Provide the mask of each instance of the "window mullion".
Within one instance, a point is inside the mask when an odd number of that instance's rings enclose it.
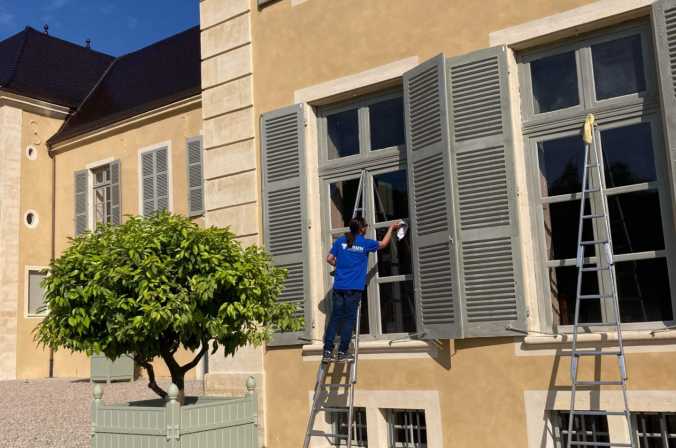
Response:
[[[377,258],[379,254],[377,252],[368,258],[368,272],[376,272],[367,285],[367,291],[369,306],[369,326],[371,335],[378,337],[382,337],[382,331],[380,315],[380,310],[379,289],[377,280]],[[373,197],[373,178],[372,174],[368,173],[364,178],[364,183],[362,191],[362,198],[365,208],[364,216],[369,226],[366,236],[372,239],[376,239],[376,228],[372,225],[375,221],[375,211]]]
[[[576,53],[578,65],[578,73],[581,97],[580,102],[585,109],[588,109],[594,106],[595,91],[591,50],[590,45],[586,45],[576,50]]]
[[[360,106],[358,110],[359,134],[359,138],[360,154],[367,155],[370,151],[370,122],[369,111],[368,106]]]

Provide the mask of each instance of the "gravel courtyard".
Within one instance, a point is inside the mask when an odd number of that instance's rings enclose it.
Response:
[[[86,448],[90,447],[90,410],[93,385],[87,380],[44,379],[40,380],[0,381],[0,448],[40,448],[45,447]],[[122,382],[101,385],[104,392],[103,401],[109,404],[156,397],[147,387],[147,381],[142,378],[132,383]],[[202,391],[202,383],[197,381],[186,382],[186,395],[200,395]],[[165,380],[159,382],[165,390],[169,382]]]

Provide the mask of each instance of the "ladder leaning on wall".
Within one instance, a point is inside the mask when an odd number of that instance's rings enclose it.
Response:
[[[571,396],[566,447],[586,446],[605,447],[636,447],[627,395],[627,373],[622,332],[610,224],[603,172],[603,161],[596,140],[594,116],[590,114],[586,118],[583,133],[585,149],[580,211],[578,232],[576,265],[578,270],[571,352],[565,353],[571,356]],[[625,418],[630,442],[591,442],[573,439],[575,416],[621,416]],[[596,410],[584,410],[577,408],[576,395],[579,387],[588,387],[617,386],[621,387],[624,410],[620,411]],[[619,380],[578,380],[578,368],[582,357],[590,357],[598,360],[604,357],[613,357],[617,360],[619,372]],[[597,350],[578,347],[578,332],[581,328],[602,327],[614,327],[618,338],[613,345],[605,345]],[[610,301],[614,321],[592,322],[580,323],[580,306],[583,301],[597,301],[602,306]],[[583,291],[583,277],[585,273],[606,275],[609,290],[605,295],[601,292]],[[583,236],[585,222],[592,222],[602,233],[602,237],[585,240]],[[601,207],[598,213],[592,208],[587,214],[586,207],[587,201]],[[595,256],[585,258],[586,249],[596,248]]]
[[[304,448],[308,448],[312,437],[320,437],[334,440],[334,445],[341,445],[344,438],[347,448],[351,448],[354,416],[354,392],[357,381],[357,369],[359,353],[359,333],[361,314],[361,300],[357,309],[356,322],[354,327],[352,340],[354,349],[352,358],[345,363],[347,367],[347,382],[341,382],[342,374],[336,371],[336,367],[340,364],[333,360],[328,363],[320,362],[317,374],[313,399],[304,440]],[[322,413],[347,413],[347,434],[339,433],[337,424],[335,432],[330,433],[314,429],[316,417]],[[364,204],[362,196],[366,176],[366,172],[362,171],[360,177],[351,219],[360,214],[363,216]],[[347,408],[327,406],[326,402],[333,393],[338,393],[342,390],[347,393]],[[327,383],[327,377],[331,380]]]

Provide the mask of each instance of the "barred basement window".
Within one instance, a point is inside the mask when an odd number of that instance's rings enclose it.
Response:
[[[640,448],[667,448],[676,446],[676,413],[633,413],[634,424]]]
[[[427,448],[427,439],[425,415],[424,410],[400,410],[392,409],[387,411],[389,448]]]
[[[365,408],[354,407],[354,417],[352,431],[352,447],[368,447],[367,427],[366,412]],[[337,434],[344,435],[344,438],[335,438],[331,441],[333,446],[347,446],[347,429],[348,409],[344,407],[345,411],[334,411],[327,414],[329,421],[332,425],[332,433]]]
[[[581,415],[576,415],[574,418],[572,435],[571,435],[573,442],[583,442],[585,446],[592,448],[606,446],[610,442],[608,427],[607,416],[601,415],[597,416]],[[570,413],[566,411],[552,411],[551,418],[554,431],[555,440],[557,448],[566,448],[568,441],[568,431],[569,417]]]

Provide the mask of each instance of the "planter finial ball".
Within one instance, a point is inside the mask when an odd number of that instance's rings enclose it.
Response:
[[[100,385],[98,384],[94,385],[93,396],[96,400],[98,400],[102,399],[103,393],[103,391]]]
[[[250,393],[254,391],[256,387],[256,381],[254,377],[253,376],[249,376],[246,381],[246,385],[247,389]]]
[[[177,386],[173,383],[172,383],[169,388],[168,391],[168,395],[169,399],[174,400],[176,400],[178,398],[179,390]]]

